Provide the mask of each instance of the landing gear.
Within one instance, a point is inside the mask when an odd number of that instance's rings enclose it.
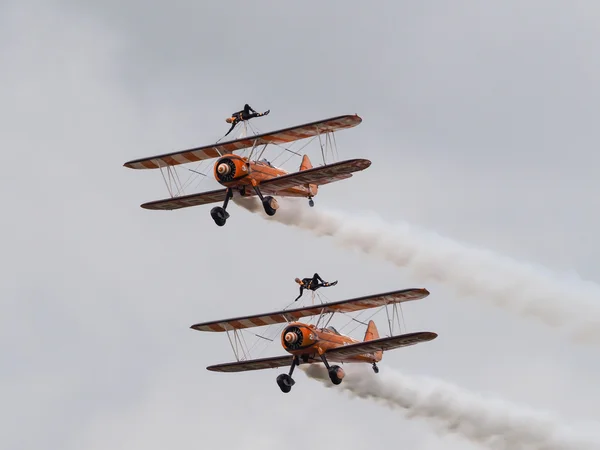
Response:
[[[229,215],[223,207],[215,207],[211,209],[211,215],[213,219],[218,226],[224,226]]]
[[[295,383],[295,382],[290,375],[286,374],[280,374],[277,378],[277,383],[279,386],[282,392],[286,393],[290,392],[292,387]]]
[[[264,197],[261,192],[258,186],[253,186],[256,193],[261,200],[264,209],[267,215],[272,216],[276,213],[278,206],[276,199],[271,196]]]
[[[372,366],[373,370],[376,374],[379,373],[379,369],[376,363],[373,363]]]
[[[345,375],[344,370],[340,366],[336,365],[330,366],[324,355],[321,355],[321,358],[326,368],[327,368],[329,377],[333,384],[338,385],[341,383]]]
[[[226,194],[223,206],[221,207],[215,207],[211,209],[211,215],[213,219],[218,226],[224,226],[227,220],[230,216],[226,210],[227,204],[228,206],[229,199],[233,197],[233,192],[231,188],[228,188]]]
[[[310,207],[314,207],[314,201],[312,197],[309,197],[309,205]]]
[[[262,201],[263,207],[267,215],[272,216],[275,214],[278,207],[278,203],[277,203],[276,199],[271,196],[267,196],[262,199]]]
[[[295,383],[291,376],[293,373],[295,366],[299,365],[299,359],[296,355],[292,362],[290,369],[289,374],[281,374],[277,377],[276,381],[282,392],[286,393],[290,392],[292,387]]]

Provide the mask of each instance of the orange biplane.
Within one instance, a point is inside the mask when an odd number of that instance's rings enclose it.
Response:
[[[266,133],[178,152],[129,161],[123,165],[133,169],[170,169],[174,166],[208,159],[217,158],[213,171],[216,181],[226,188],[194,194],[175,196],[171,192],[171,198],[146,203],[141,205],[144,209],[159,210],[171,210],[219,202],[223,202],[223,206],[213,207],[210,214],[218,226],[224,226],[229,215],[226,209],[229,201],[234,195],[242,197],[258,196],[261,200],[266,214],[273,216],[279,206],[273,195],[289,197],[304,197],[309,199],[309,205],[314,206],[313,197],[317,195],[319,186],[351,177],[353,172],[361,171],[369,167],[371,162],[365,159],[354,159],[313,167],[308,156],[304,155],[298,171],[290,173],[280,168],[274,167],[268,162],[259,159],[268,144],[277,145],[316,136],[329,142],[332,134],[337,131],[358,125],[363,120],[357,115],[345,115]],[[238,156],[232,152],[251,148],[249,157]],[[264,146],[257,158],[252,160],[253,153],[260,145]],[[169,179],[176,178],[168,171]]]
[[[296,382],[291,378],[295,367],[301,364],[324,363],[333,384],[340,384],[345,374],[343,369],[338,365],[330,365],[329,362],[344,363],[372,363],[373,370],[378,373],[377,363],[381,360],[384,351],[432,340],[438,336],[432,332],[418,332],[380,338],[375,323],[370,319],[362,342],[341,334],[333,327],[329,326],[318,327],[320,319],[326,314],[345,313],[391,305],[395,307],[398,303],[425,298],[430,293],[425,289],[407,289],[352,299],[275,312],[196,324],[190,327],[195,330],[213,332],[227,332],[238,361],[206,367],[209,371],[226,372],[236,372],[290,366],[289,373],[280,374],[277,378],[277,384],[284,393],[288,393]],[[245,341],[238,333],[245,328],[258,327],[287,322],[279,338],[283,347],[290,355],[247,360],[240,359],[236,349]],[[306,316],[320,316],[316,325],[297,321]],[[233,342],[229,335],[229,331],[233,331]]]

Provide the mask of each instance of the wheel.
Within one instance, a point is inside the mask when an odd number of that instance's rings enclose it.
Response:
[[[377,365],[374,362],[373,364],[373,368],[372,366],[374,373],[378,374],[376,373],[379,373],[379,369]]]
[[[309,205],[310,207],[314,207],[314,202],[312,198],[310,199],[309,200]]]
[[[224,208],[220,207],[214,207],[211,211],[211,215],[213,219],[218,226],[224,226],[229,215]]]
[[[276,200],[276,199],[271,196],[266,196],[262,201],[264,209],[267,215],[272,216],[276,213],[276,211],[278,208],[278,204]]]
[[[280,374],[277,378],[276,380],[282,392],[286,393],[290,392],[292,387],[295,383],[295,381],[287,374]]]
[[[329,368],[328,374],[333,384],[338,385],[342,382],[342,380],[345,375],[345,372],[340,366],[334,365]]]

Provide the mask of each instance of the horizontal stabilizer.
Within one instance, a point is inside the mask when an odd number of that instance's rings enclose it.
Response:
[[[279,323],[292,322],[304,317],[336,312],[346,313],[409,301],[421,299],[429,295],[429,291],[422,288],[408,289],[373,295],[335,302],[314,305],[307,307],[241,317],[196,324],[190,327],[199,331],[222,332],[230,330],[264,326]]]
[[[123,166],[134,169],[154,169],[167,166],[174,166],[218,157],[239,150],[252,147],[256,145],[273,144],[281,144],[303,139],[356,126],[363,121],[358,115],[344,115],[323,120],[304,124],[279,130],[272,132],[248,136],[241,139],[208,145],[192,149],[186,150],[134,160],[126,162]]]
[[[344,358],[373,353],[380,351],[384,351],[402,347],[414,345],[418,343],[432,340],[436,338],[438,334],[431,332],[418,332],[395,336],[347,345],[329,350],[325,352],[326,356],[338,358]]]

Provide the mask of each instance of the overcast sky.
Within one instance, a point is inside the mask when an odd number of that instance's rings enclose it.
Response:
[[[272,113],[254,124],[263,131],[344,114],[359,113],[364,123],[336,135],[341,158],[366,157],[374,164],[350,180],[321,188],[315,206],[353,214],[372,212],[391,222],[403,220],[445,236],[564,272],[574,272],[591,281],[600,281],[598,230],[599,150],[600,4],[590,1],[420,2],[237,2],[170,1],[155,6],[143,1],[46,1],[0,2],[0,142],[4,165],[0,179],[3,201],[0,279],[1,420],[0,445],[7,449],[153,449],[219,446],[272,449],[308,438],[297,426],[319,419],[309,437],[320,444],[360,450],[372,445],[428,450],[477,448],[458,438],[437,436],[426,422],[411,421],[379,405],[351,399],[300,374],[290,395],[281,394],[274,380],[280,370],[231,375],[207,372],[205,366],[233,359],[226,336],[204,334],[188,329],[193,323],[285,307],[298,293],[293,279],[318,273],[340,284],[325,293],[332,300],[409,287],[428,287],[432,296],[403,307],[408,329],[439,332],[436,341],[385,354],[385,368],[444,379],[467,389],[559,414],[573,421],[599,420],[597,381],[600,370],[596,349],[572,344],[555,331],[475,301],[463,302],[444,286],[426,284],[391,265],[335,247],[332,243],[267,220],[233,205],[227,226],[216,228],[206,206],[168,213],[142,210],[138,204],[167,196],[159,174],[122,168],[126,160],[212,143],[228,130],[225,117],[247,104]],[[217,182],[207,179],[197,189],[215,188]],[[318,162],[319,150],[313,145],[308,153]],[[288,170],[296,169],[300,159],[291,159]],[[282,353],[275,344],[269,354]]]

